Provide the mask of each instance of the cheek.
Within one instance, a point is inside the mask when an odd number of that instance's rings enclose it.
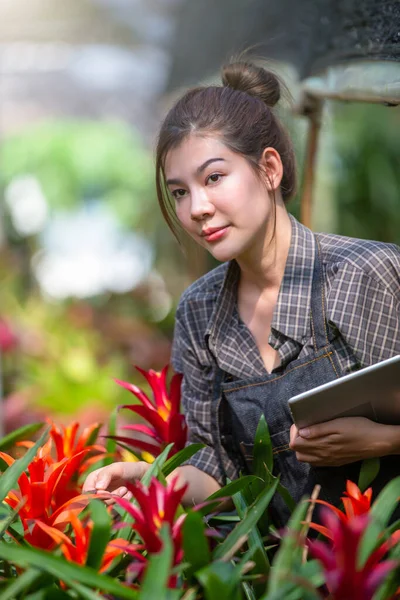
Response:
[[[190,206],[189,202],[180,201],[175,207],[175,212],[178,219],[182,226],[185,228],[189,227],[193,222],[191,218]]]

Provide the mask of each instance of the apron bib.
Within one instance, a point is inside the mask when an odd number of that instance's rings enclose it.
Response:
[[[309,390],[344,375],[337,360],[334,337],[327,326],[322,267],[319,244],[315,237],[315,256],[311,302],[311,327],[313,339],[313,352],[268,375],[227,382],[224,372],[220,370],[216,377],[213,407],[214,438],[222,470],[221,445],[232,459],[244,472],[252,472],[252,457],[255,433],[260,417],[264,414],[270,432],[274,458],[274,475],[279,474],[281,481],[297,503],[304,495],[310,496],[316,483],[321,485],[320,498],[337,505],[344,492],[347,478],[357,483],[361,461],[340,467],[313,467],[308,463],[298,461],[294,452],[289,448],[290,428],[293,423],[287,401],[293,396]],[[381,470],[374,491],[379,491],[388,480],[399,473],[398,457],[385,457],[381,462]],[[279,494],[275,495],[270,507],[275,524],[283,527],[290,515],[289,510]],[[223,430],[219,425],[222,412]]]

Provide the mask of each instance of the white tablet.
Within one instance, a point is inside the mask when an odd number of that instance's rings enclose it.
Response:
[[[300,428],[344,416],[363,416],[381,423],[392,424],[400,424],[400,355],[362,369],[293,397],[288,401],[294,423]]]

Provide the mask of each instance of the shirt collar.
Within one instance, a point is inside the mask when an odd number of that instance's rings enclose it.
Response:
[[[275,339],[281,334],[302,344],[310,331],[310,318],[312,285],[315,256],[315,240],[313,232],[297,221],[293,216],[289,214],[292,226],[291,243],[289,250],[284,273],[271,325],[271,341],[274,345]]]
[[[310,314],[315,244],[314,234],[289,214],[292,226],[291,241],[283,277],[272,321],[271,328],[270,344],[277,349],[281,346],[285,338],[290,338],[300,343],[304,343],[305,338],[310,331]],[[236,261],[232,260],[228,265],[223,282],[216,299],[214,308],[205,335],[210,348],[219,358],[220,367],[224,363],[229,364],[229,356],[224,357],[223,349],[232,333],[232,325],[237,317],[236,311],[237,299],[237,289],[240,277],[240,268]],[[248,366],[249,373],[254,373],[254,356]],[[242,353],[244,362],[246,362],[246,354]],[[246,371],[246,363],[241,368]],[[264,368],[260,357],[261,363],[259,367]]]

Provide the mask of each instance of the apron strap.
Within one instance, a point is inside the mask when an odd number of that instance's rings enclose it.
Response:
[[[311,326],[314,348],[316,351],[326,346],[330,343],[328,327],[326,317],[326,306],[323,273],[322,257],[320,245],[316,235],[314,235],[315,245],[315,255],[313,275],[311,301],[311,309],[310,314]]]

